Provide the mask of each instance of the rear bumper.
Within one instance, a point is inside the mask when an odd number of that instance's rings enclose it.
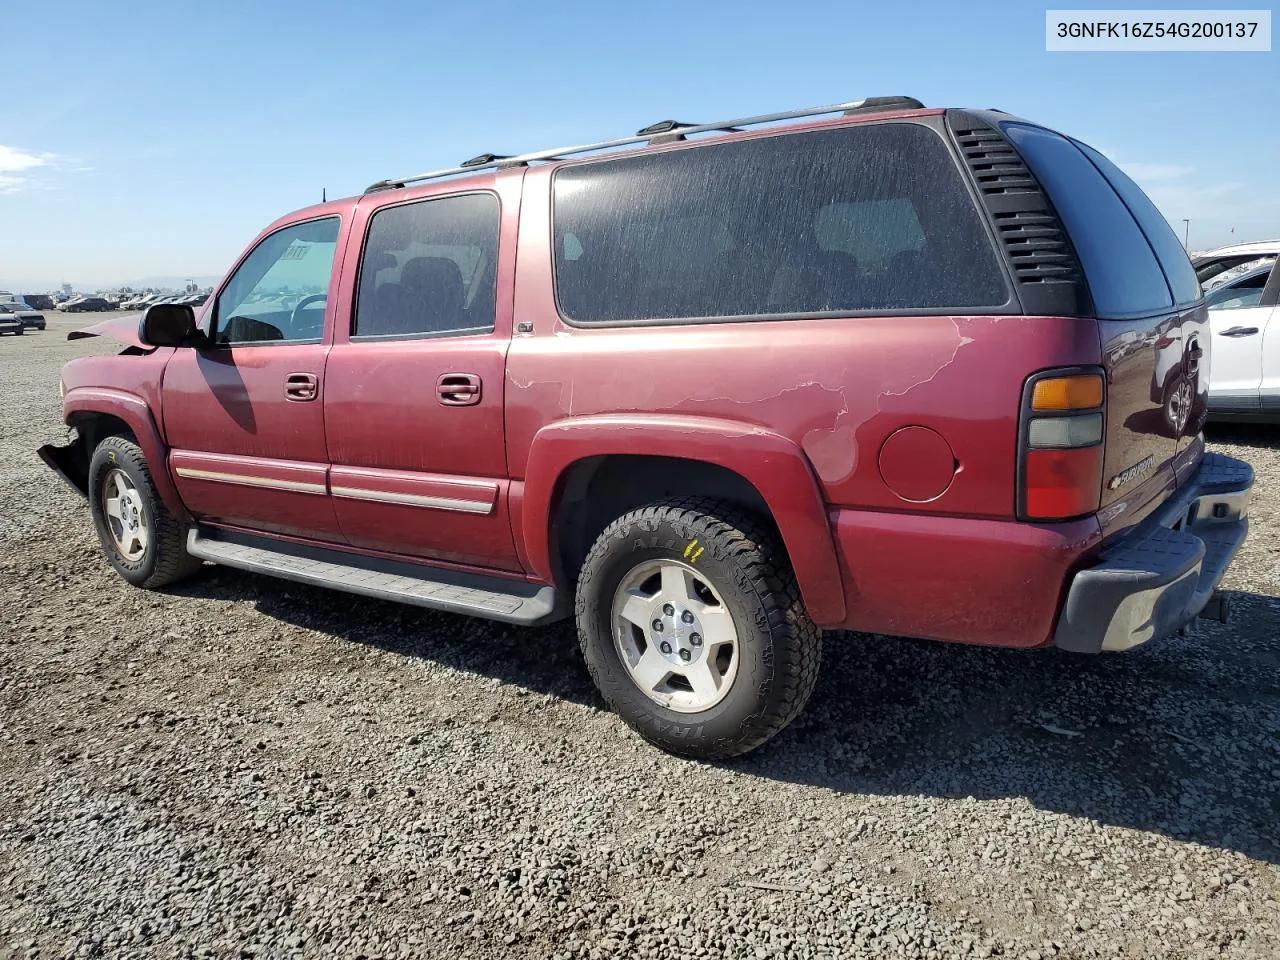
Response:
[[[841,509],[830,514],[845,584],[847,617],[841,628],[866,632],[1001,647],[1028,648],[1051,644],[1066,582],[1100,553],[1103,535],[1095,516],[1065,522],[1038,524],[1003,520]]]
[[[1137,528],[1105,546],[1099,563],[1073,575],[1054,634],[1054,644],[1069,651],[1093,653],[1126,649],[1175,632],[1204,609],[1248,532],[1248,509],[1253,483],[1253,469],[1245,462],[1215,454],[1206,454],[1193,478]]]

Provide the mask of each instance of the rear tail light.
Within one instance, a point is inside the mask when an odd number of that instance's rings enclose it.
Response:
[[[1061,520],[1093,513],[1100,507],[1105,419],[1105,381],[1101,372],[1052,371],[1036,375],[1026,385],[1020,424],[1019,516],[1031,520]]]

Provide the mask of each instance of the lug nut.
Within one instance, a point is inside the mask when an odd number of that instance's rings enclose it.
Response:
[[[692,633],[689,638],[691,645],[695,647],[700,647],[703,641],[701,635],[698,633]]]
[[[672,648],[670,642],[663,641],[660,645],[661,652],[668,655],[672,652]]]
[[[694,622],[694,616],[691,611],[686,610],[682,613],[681,618],[684,623],[689,624]]]
[[[675,611],[673,605],[668,603],[663,606],[663,613],[667,616],[673,616]]]
[[[662,632],[663,628],[663,622],[659,619],[655,619],[652,623],[652,627],[655,632]]]
[[[691,660],[691,654],[689,650],[681,648],[679,652],[679,656],[682,661],[687,662]]]

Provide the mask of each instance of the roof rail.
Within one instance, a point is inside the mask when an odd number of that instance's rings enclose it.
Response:
[[[733,132],[746,127],[827,114],[849,115],[895,109],[921,109],[924,105],[918,99],[904,96],[884,96],[704,124],[686,124],[668,120],[645,127],[633,136],[512,156],[482,154],[459,166],[421,173],[406,177],[378,181],[366,189],[365,193],[399,188],[411,183],[468,173],[487,168],[502,168],[527,165],[534,162],[561,160],[572,155],[606,150],[640,143],[653,144],[686,139],[689,135],[707,132]]]

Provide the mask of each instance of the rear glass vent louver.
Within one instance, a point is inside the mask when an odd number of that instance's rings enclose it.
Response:
[[[957,131],[956,136],[966,161],[984,195],[1035,192],[1040,188],[1014,150],[998,132],[989,129]]]
[[[1075,259],[1068,249],[1055,216],[1041,212],[1007,212],[993,215],[1000,238],[1012,262],[1019,283],[1075,282],[1080,278]]]
[[[1039,182],[1001,131],[985,123],[984,118],[961,111],[949,111],[948,121],[955,143],[981,196],[1013,274],[1026,312],[1035,314],[1076,315],[1087,311],[1088,297],[1079,263],[1066,233]]]

